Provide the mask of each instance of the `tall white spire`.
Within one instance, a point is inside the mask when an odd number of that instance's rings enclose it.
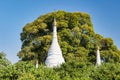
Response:
[[[101,59],[100,54],[99,47],[97,47],[96,60],[96,66],[102,65],[101,64]]]
[[[45,63],[47,67],[55,67],[59,66],[63,63],[65,63],[64,59],[62,55],[62,52],[58,43],[57,34],[57,32],[56,23],[57,25],[56,20],[54,17],[53,28],[53,36],[52,43],[48,52],[47,59],[46,57]]]

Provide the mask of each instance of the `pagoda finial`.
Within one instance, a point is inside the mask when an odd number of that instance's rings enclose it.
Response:
[[[56,26],[57,22],[56,23],[56,18],[54,16],[53,26]]]
[[[54,10],[53,15],[54,21],[53,22],[53,26],[56,26],[57,25],[56,18],[56,10]]]
[[[97,48],[98,51],[100,49],[98,45]]]

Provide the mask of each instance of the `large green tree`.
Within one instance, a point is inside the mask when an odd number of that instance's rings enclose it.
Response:
[[[113,40],[110,38],[105,38],[99,34],[95,33],[94,28],[93,30],[93,25],[91,21],[90,15],[86,13],[80,12],[72,12],[74,13],[62,11],[56,11],[58,12],[53,12],[42,15],[39,17],[34,21],[25,25],[21,34],[22,47],[18,54],[19,58],[23,61],[35,60],[38,59],[40,63],[45,61],[46,56],[52,40],[52,31],[53,25],[52,27],[53,17],[55,17],[57,21],[58,40],[62,50],[63,54],[64,57],[67,62],[72,61],[85,62],[94,63],[95,61],[96,47],[98,46],[100,47],[101,55],[102,60],[106,62],[119,62],[120,60],[120,52],[114,44]]]

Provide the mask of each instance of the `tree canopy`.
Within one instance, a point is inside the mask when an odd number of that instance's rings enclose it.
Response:
[[[60,11],[48,13],[44,15],[39,16],[37,19],[30,23],[28,23],[23,27],[23,31],[21,33],[21,37],[22,45],[21,49],[18,54],[19,58],[23,61],[35,60],[38,59],[39,61],[39,63],[44,63],[46,56],[52,40],[52,30],[53,26],[52,25],[53,21],[53,17],[55,17],[57,21],[57,29],[58,33],[57,34],[58,36],[58,40],[62,50],[63,55],[66,61],[69,62],[69,61],[74,60],[80,62],[95,63],[96,49],[97,46],[101,47],[100,48],[102,62],[120,62],[120,51],[119,51],[111,38],[106,38],[95,32],[93,26],[91,19],[89,14],[82,12],[69,12],[61,11],[60,9]]]

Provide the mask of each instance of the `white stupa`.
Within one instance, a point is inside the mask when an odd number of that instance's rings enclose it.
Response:
[[[96,66],[102,65],[101,64],[101,59],[100,54],[99,47],[97,48],[96,59]]]
[[[45,63],[47,67],[52,67],[50,68],[54,67],[58,67],[63,63],[65,63],[64,59],[62,55],[62,52],[58,43],[57,34],[56,21],[55,17],[54,19],[53,26],[53,36],[52,43],[48,52],[47,59],[46,57]]]
[[[36,65],[35,63],[36,68],[38,68],[38,64],[39,66],[38,61],[37,59],[36,61]]]

